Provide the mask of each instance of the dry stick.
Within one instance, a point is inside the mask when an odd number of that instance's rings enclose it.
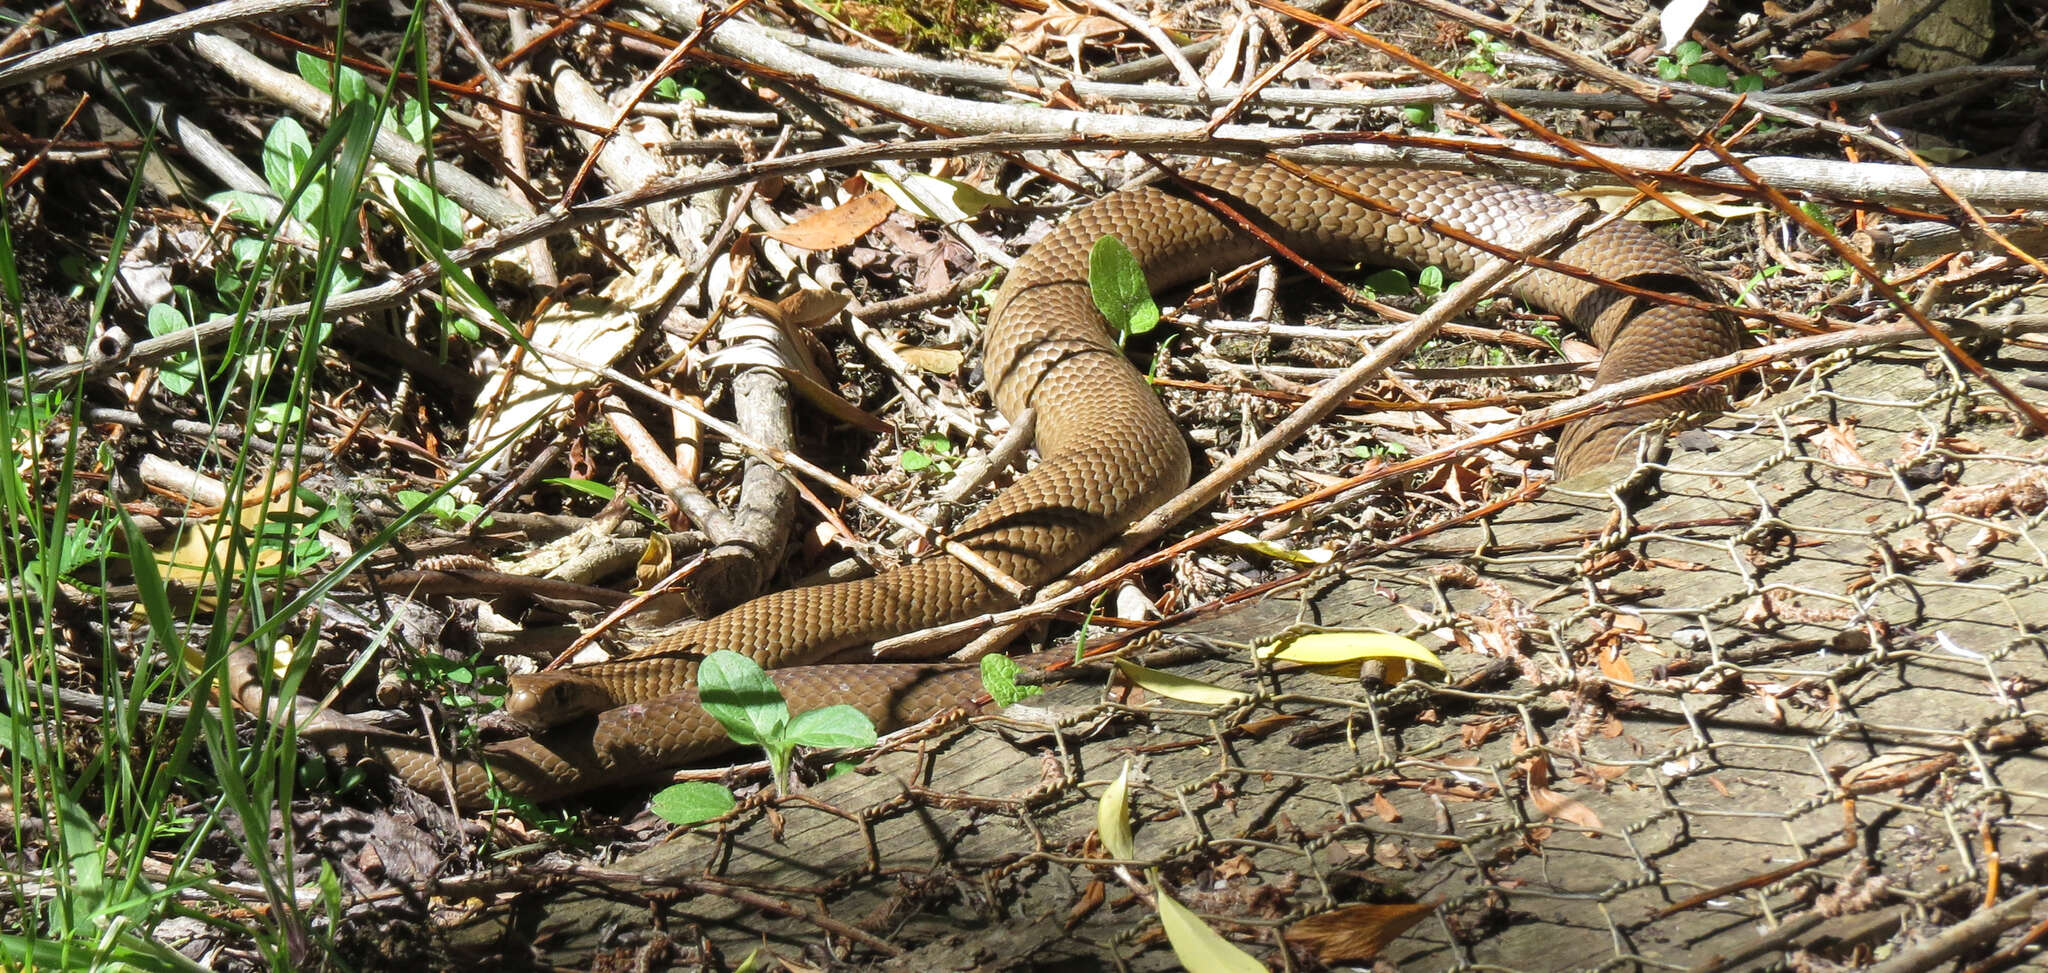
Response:
[[[134,26],[86,35],[0,65],[0,89],[36,80],[81,64],[129,51],[164,43],[207,29],[272,15],[294,13],[327,5],[321,0],[228,0]]]
[[[1235,147],[1247,155],[1265,151],[1269,146],[1207,139],[1195,134],[1130,137],[1054,133],[1017,135],[1004,134],[833,149],[733,166],[706,174],[665,178],[641,189],[619,193],[560,211],[535,216],[492,232],[448,254],[451,265],[461,268],[477,266],[493,256],[562,233],[627,214],[655,202],[836,166],[860,166],[882,159],[927,159],[981,151],[1073,150],[1141,148],[1154,151],[1230,153]],[[10,380],[10,387],[47,388],[84,374],[105,374],[122,368],[156,363],[175,355],[208,348],[252,327],[292,324],[304,318],[312,305],[298,302],[244,315],[223,314],[178,332],[137,342],[126,356],[66,363]],[[415,267],[382,284],[332,297],[325,306],[324,320],[395,307],[440,285],[443,265],[435,261]],[[1294,137],[1271,143],[1279,147],[1307,144],[1307,137]]]
[[[516,184],[530,184],[528,158],[526,149],[527,133],[525,115],[519,110],[499,110],[499,141],[509,179]],[[560,284],[558,270],[545,241],[535,241],[526,245],[526,256],[533,286],[543,290],[551,290]],[[528,80],[531,76],[526,66],[521,65],[503,78],[503,86],[495,91],[500,102],[523,108],[529,88]],[[514,7],[507,9],[507,22],[515,43],[532,34],[524,10]]]
[[[732,19],[713,36],[709,45],[728,58],[736,58],[786,78],[799,78],[842,96],[924,120],[929,125],[957,131],[1058,132],[1181,134],[1188,130],[1186,123],[1168,119],[1109,115],[1016,105],[995,105],[936,95],[843,69],[774,41],[760,26]],[[1392,139],[1377,133],[1327,134],[1304,141],[1302,152],[1290,154],[1301,161],[1387,165],[1556,179],[1560,160],[1571,158],[1539,142],[1440,137]],[[1793,190],[1934,203],[1942,198],[1913,167],[1783,159],[1750,161],[1752,167]],[[1942,173],[1958,190],[1988,206],[2048,207],[2048,175],[1953,168]],[[1595,151],[1581,146],[1608,164],[1650,170],[1669,168],[1690,153],[1603,147]],[[693,0],[644,0],[642,5],[677,24],[690,27],[705,9]],[[1264,141],[1282,133],[1264,126],[1232,125],[1218,131],[1222,139]],[[1696,174],[1688,182],[1709,181]]]
[[[1200,102],[1180,87],[1082,80],[1032,71],[1028,65],[1009,70],[967,62],[944,61],[896,51],[872,51],[770,27],[761,28],[780,43],[840,66],[906,72],[921,77],[1009,92],[1039,100],[1055,89],[1085,99],[1136,105],[1200,106]],[[2041,71],[2030,65],[2041,56],[2037,50],[1983,65],[1967,65],[1895,78],[1782,94],[1776,89],[1749,94],[1745,104],[1780,108],[1896,97],[1960,81],[2039,79]],[[1256,91],[1253,103],[1269,108],[1393,108],[1463,99],[1451,86],[1433,83],[1395,87],[1330,89],[1267,88]],[[1490,100],[1520,108],[1628,111],[1642,108],[1642,99],[1623,93],[1534,89],[1498,83],[1481,89]],[[1666,104],[1683,110],[1733,100],[1732,92],[1688,83],[1658,81],[1673,92]],[[1502,64],[1553,72],[1575,70],[1542,54],[1501,57]],[[1228,85],[1211,87],[1214,98],[1237,99],[1253,86]],[[688,109],[643,104],[637,111],[650,114],[674,114]],[[762,116],[733,114],[755,125]]]
[[[1393,338],[1386,341],[1336,379],[1324,384],[1315,394],[1232,459],[1124,531],[1113,542],[1064,579],[1046,587],[1040,598],[1055,598],[1096,575],[1127,558],[1180,520],[1204,507],[1348,401],[1359,388],[1433,336],[1440,325],[1467,310],[1512,275],[1529,269],[1511,260],[1489,256],[1484,264]],[[1522,249],[1538,253],[1555,249],[1595,214],[1583,207],[1551,217],[1532,229]],[[1003,625],[980,637],[961,654],[971,657],[989,652],[1013,639],[1030,620]]]
[[[681,470],[669,459],[664,445],[646,429],[624,404],[615,397],[608,397],[601,409],[609,425],[627,448],[636,465],[703,531],[712,544],[724,543],[736,535],[736,528],[722,509],[705,497]]]
[[[1608,175],[1672,210],[1696,225],[1705,225],[1703,220],[1665,195],[1652,180],[1645,178],[1630,168],[1603,158],[1577,141],[1561,135],[1511,107],[1489,101],[1480,89],[1436,67],[1398,46],[1346,24],[1305,13],[1278,0],[1252,0],[1257,4],[1287,15],[1314,26],[1330,36],[1349,39],[1387,56],[1401,60],[1439,83],[1448,84],[1467,98],[1498,111],[1519,126],[1556,150],[1585,160],[1603,168]]]
[[[1680,89],[1708,102],[1727,106],[1740,105],[1765,115],[1862,142],[1886,154],[1896,156],[1896,149],[1872,138],[1867,131],[1769,103],[1757,105],[1749,97],[1704,86],[1648,80],[1621,72],[1594,58],[1518,26],[1487,17],[1443,0],[1415,0],[1415,4],[1435,14],[1463,21],[1499,37],[1541,52],[1582,76],[1614,86],[1651,111],[1668,116],[1676,115],[1670,93]]]

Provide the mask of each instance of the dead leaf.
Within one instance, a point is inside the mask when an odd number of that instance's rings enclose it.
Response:
[[[1853,423],[1830,423],[1811,438],[1824,460],[1835,465],[1848,468],[1837,473],[1858,487],[1867,486],[1877,469],[1861,453],[1857,443]]]
[[[815,329],[832,320],[850,303],[850,297],[841,293],[811,288],[800,288],[776,301],[781,321],[792,327],[807,329]]]
[[[938,345],[913,345],[899,344],[893,349],[906,363],[919,370],[938,375],[952,375],[958,373],[965,360],[964,352],[956,346]]]
[[[1548,786],[1551,778],[1548,757],[1539,756],[1524,762],[1527,788],[1532,802],[1546,817],[1580,826],[1596,832],[1604,832],[1604,826],[1592,810],[1576,800],[1551,790]]]
[[[1435,910],[1435,903],[1408,904],[1358,904],[1346,906],[1298,921],[1287,928],[1285,935],[1290,940],[1315,950],[1320,961],[1330,965],[1364,963],[1371,961],[1382,949]]]
[[[766,236],[793,247],[814,251],[830,250],[852,243],[876,227],[896,209],[897,204],[888,194],[877,190],[871,190],[844,203],[811,213],[789,224],[766,232]]]
[[[1633,683],[1636,679],[1636,673],[1621,652],[1621,647],[1619,642],[1602,647],[1596,651],[1596,661],[1603,674],[1618,683]],[[1611,685],[1609,690],[1617,695],[1626,695],[1633,691],[1626,685]]]
[[[1389,823],[1397,823],[1403,819],[1397,808],[1385,797],[1384,793],[1376,792],[1372,798],[1373,813],[1382,820]]]

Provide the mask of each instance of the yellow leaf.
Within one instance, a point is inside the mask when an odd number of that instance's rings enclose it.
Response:
[[[1129,788],[1128,778],[1130,767],[1128,760],[1117,779],[1104,792],[1098,804],[1098,831],[1103,845],[1116,859],[1129,860],[1134,859],[1134,840],[1129,818],[1128,796]]]
[[[1446,667],[1437,655],[1414,640],[1389,633],[1353,630],[1332,630],[1287,636],[1257,649],[1260,659],[1289,662],[1314,666],[1348,665],[1375,659],[1402,660],[1428,666],[1446,672]]]
[[[913,367],[932,374],[949,375],[957,373],[964,363],[965,354],[956,347],[910,345],[898,344],[894,350],[906,362]]]
[[[1329,562],[1334,556],[1334,552],[1320,548],[1312,548],[1301,550],[1290,548],[1271,541],[1260,539],[1242,530],[1225,533],[1218,539],[1269,557],[1299,564],[1321,564]]]
[[[1266,966],[1227,940],[1161,889],[1155,889],[1160,921],[1172,948],[1183,967],[1192,973],[1266,973]]]
[[[990,206],[1010,205],[1010,201],[1003,196],[987,193],[961,180],[938,177],[922,173],[910,173],[902,183],[881,172],[864,172],[864,176],[878,189],[886,194],[905,210],[946,223],[964,222]]]
[[[1150,692],[1176,700],[1214,706],[1241,704],[1250,698],[1250,694],[1195,680],[1136,664],[1123,659],[1115,659],[1115,664],[1127,679]]]

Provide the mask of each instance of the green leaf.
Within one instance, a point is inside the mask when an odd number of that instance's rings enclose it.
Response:
[[[463,243],[462,210],[456,204],[423,182],[408,176],[398,176],[394,183],[397,200],[412,228],[428,238],[422,242],[444,249],[451,249]]]
[[[1720,65],[1699,63],[1686,68],[1687,79],[1698,84],[1716,87],[1725,87],[1729,81],[1729,74],[1726,68]]]
[[[1039,686],[1018,686],[1015,681],[1022,668],[1013,658],[999,654],[990,654],[982,658],[980,663],[982,683],[998,708],[1005,708],[1043,692],[1043,688]]]
[[[1118,778],[1106,788],[1098,803],[1097,828],[1103,847],[1114,857],[1127,861],[1135,858],[1135,844],[1129,816],[1129,777],[1130,765],[1127,759]]]
[[[266,182],[280,199],[289,198],[311,162],[312,145],[303,127],[291,116],[282,116],[273,124],[266,138],[261,155]],[[319,186],[309,186],[297,205],[298,214],[307,215],[317,210]],[[308,199],[315,202],[309,206]]]
[[[839,704],[799,713],[789,720],[786,731],[786,740],[793,745],[826,748],[857,748],[875,745],[878,737],[874,724],[865,714],[851,705]]]
[[[1376,294],[1388,296],[1402,296],[1412,293],[1414,288],[1408,276],[1399,270],[1388,268],[1376,271],[1365,278],[1362,284]]]
[[[1731,87],[1735,93],[1746,94],[1759,92],[1765,89],[1764,79],[1761,75],[1749,74],[1735,79]]]
[[[616,496],[616,489],[606,484],[582,478],[564,477],[548,478],[544,482],[588,495],[608,502]]]
[[[706,781],[689,781],[675,784],[655,794],[650,805],[651,810],[658,816],[673,824],[686,826],[723,816],[737,805],[732,791],[721,785]]]
[[[913,450],[909,450],[902,453],[898,462],[905,471],[918,472],[928,469],[933,466],[933,459],[926,454]]]
[[[200,373],[197,358],[188,354],[180,354],[171,358],[158,372],[158,381],[174,395],[184,395],[197,385]],[[186,318],[175,306],[168,304],[152,305],[147,314],[147,328],[153,336],[163,336],[187,329],[189,325]]]
[[[1423,269],[1417,277],[1417,289],[1424,297],[1433,298],[1442,293],[1446,285],[1445,275],[1441,267],[1431,266]]]
[[[1266,973],[1266,966],[1227,940],[1160,888],[1155,890],[1161,925],[1176,956],[1186,970],[1202,973]]]
[[[700,700],[702,707],[722,724],[735,742],[745,745],[770,745],[784,740],[790,717],[784,697],[758,664],[751,659],[730,650],[720,650],[705,658],[698,669]]]
[[[1152,331],[1159,319],[1159,310],[1152,298],[1142,267],[1128,248],[1113,235],[1106,235],[1097,240],[1090,253],[1089,284],[1093,301],[1115,331],[1122,335],[1136,335]]]

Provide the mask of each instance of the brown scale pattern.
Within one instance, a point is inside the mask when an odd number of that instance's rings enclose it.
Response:
[[[1113,193],[1073,214],[1020,260],[993,302],[983,362],[991,395],[1006,417],[1034,407],[1040,463],[965,523],[954,536],[1025,585],[1040,585],[1072,567],[1116,532],[1185,486],[1191,463],[1182,436],[1157,398],[1116,348],[1087,292],[1088,251],[1102,234],[1115,233],[1139,258],[1155,290],[1186,282],[1259,254],[1262,247],[1199,204],[1158,187]],[[686,696],[699,656],[722,648],[743,653],[772,668],[804,665],[843,649],[1007,606],[1008,598],[951,557],[938,557],[866,579],[765,595],[617,662],[524,678],[517,688],[543,697],[550,684],[571,681],[613,703],[655,699],[491,750],[486,755],[509,790],[535,797],[558,795],[703,755],[719,733]],[[1443,267],[1453,277],[1468,276],[1483,253],[1275,168],[1222,165],[1190,173],[1292,248],[1316,259]],[[1731,322],[1695,310],[1643,302],[1564,275],[1540,272],[1522,277],[1510,293],[1568,318],[1606,350],[1595,384],[1605,384],[1734,351],[1742,335]],[[1481,239],[1506,242],[1574,204],[1537,191],[1461,174],[1397,169],[1319,168],[1316,172],[1400,212],[1440,221]],[[1558,255],[1561,262],[1647,289],[1710,296],[1713,285],[1685,255],[1636,224],[1618,223],[1580,239]],[[1712,408],[1717,396],[1705,392],[1684,399],[1602,414],[1565,429],[1556,464],[1564,476],[1605,462],[1629,430],[1674,410]],[[781,677],[797,693],[832,684],[831,702],[859,702],[874,688],[831,666]],[[385,747],[382,756],[419,785],[438,780],[443,765],[424,750]],[[474,762],[447,765],[467,793],[483,772]],[[965,694],[972,683],[948,676],[945,686]]]

